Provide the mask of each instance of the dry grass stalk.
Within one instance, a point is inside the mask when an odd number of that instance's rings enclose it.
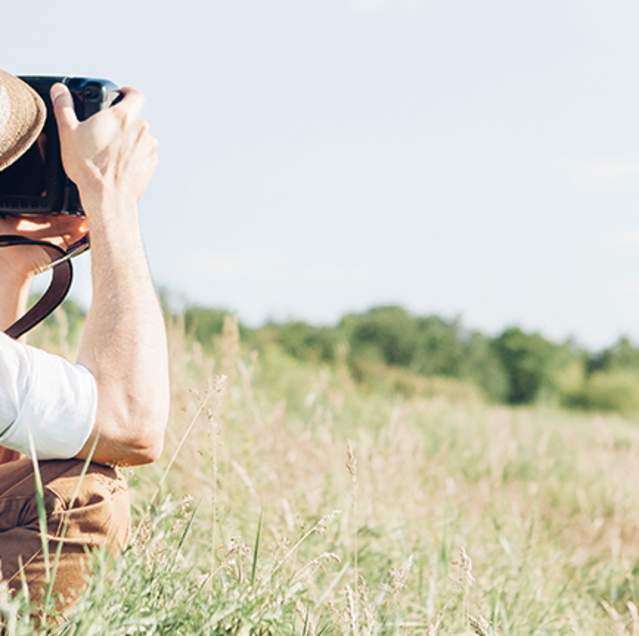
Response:
[[[375,609],[372,605],[369,597],[368,588],[366,581],[360,574],[358,583],[359,597],[360,602],[359,607],[361,608],[364,620],[364,632],[366,636],[371,636],[378,633],[379,629],[378,623],[375,617]]]
[[[499,633],[493,629],[489,622],[481,615],[473,616],[475,615],[469,615],[468,618],[469,623],[474,632],[479,636],[499,636]]]
[[[359,602],[359,568],[358,561],[359,549],[358,534],[357,501],[358,469],[357,457],[352,444],[349,440],[347,443],[347,450],[346,467],[351,479],[351,496],[349,522],[350,528],[350,534],[352,538],[352,556],[351,556],[353,567],[353,586],[355,590],[352,600],[355,606],[354,610],[357,614],[357,605]]]
[[[465,587],[471,587],[475,582],[475,578],[472,571],[473,567],[471,558],[470,557],[462,545],[459,550],[457,563],[461,574],[459,581]]]
[[[358,619],[355,596],[352,588],[348,584],[345,588],[345,592],[347,603],[346,605],[349,631],[350,636],[359,636]]]
[[[228,315],[224,319],[222,334],[222,372],[229,380],[229,385],[234,387],[238,369],[238,363],[240,359],[240,344],[239,321],[237,316]]]
[[[639,612],[636,604],[632,601],[628,601],[626,605],[628,609],[631,616],[631,636],[639,636]]]
[[[623,617],[619,613],[611,604],[602,599],[601,604],[603,608],[614,624],[616,632],[619,636],[627,636],[626,623]]]
[[[393,595],[397,595],[405,588],[409,574],[413,566],[415,556],[411,555],[408,558],[400,567],[391,569],[390,573],[391,583],[391,590]]]

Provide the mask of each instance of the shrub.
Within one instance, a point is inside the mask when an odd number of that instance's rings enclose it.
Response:
[[[393,306],[382,306],[373,308],[362,314],[351,314],[344,317],[339,324],[340,329],[344,334],[350,346],[351,354],[354,359],[362,358],[377,359],[389,365],[408,367],[413,361],[418,335],[417,323],[414,317],[401,307]]]
[[[279,325],[270,323],[260,330],[260,343],[269,340],[277,344],[288,354],[299,359],[311,361],[322,361],[331,362],[335,361],[340,338],[336,328],[315,326],[301,321],[291,321]],[[265,337],[265,333],[270,333],[270,338]]]
[[[199,342],[203,345],[209,348],[213,346],[215,337],[221,335],[225,317],[232,314],[230,311],[219,308],[206,307],[194,305],[186,308],[183,315],[184,319],[184,326],[187,333],[191,335]]]
[[[424,397],[429,398],[437,397],[452,402],[482,402],[482,394],[480,390],[474,383],[453,378],[436,376],[425,377],[407,369],[396,367],[389,367],[380,362],[362,359],[354,362],[352,366],[352,372],[355,379],[373,393],[384,395],[400,395],[406,398]]]
[[[588,367],[590,372],[617,369],[632,369],[639,370],[639,349],[626,337],[621,337],[616,343],[600,352],[596,354],[591,355],[588,362]]]
[[[575,396],[574,405],[601,411],[613,411],[628,415],[639,414],[639,370],[610,370],[608,371],[597,371],[590,375],[586,382],[582,392]]]
[[[538,333],[526,333],[516,326],[507,329],[495,339],[494,345],[508,377],[509,386],[507,398],[510,403],[530,403],[542,399],[547,400],[560,399],[561,393],[557,380],[563,370],[581,358],[569,345],[559,345],[548,340]]]

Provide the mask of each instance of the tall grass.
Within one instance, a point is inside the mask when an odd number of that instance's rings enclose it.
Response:
[[[614,416],[585,416],[553,410],[496,408],[449,393],[444,397],[394,397],[390,391],[361,391],[344,365],[335,369],[300,364],[271,349],[262,356],[242,348],[234,321],[228,321],[212,356],[187,337],[179,321],[169,325],[172,368],[172,412],[163,461],[129,472],[135,508],[134,537],[122,558],[114,564],[104,554],[95,555],[89,588],[67,621],[53,629],[62,634],[299,634],[303,636],[397,634],[639,634],[639,509],[635,492],[639,477],[639,432],[633,422]],[[0,608],[8,634],[46,633],[32,622],[23,601],[0,591]],[[65,342],[54,332],[35,335],[54,350]]]

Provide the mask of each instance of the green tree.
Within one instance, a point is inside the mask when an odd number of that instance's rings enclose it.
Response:
[[[435,315],[416,318],[416,331],[411,364],[412,368],[419,373],[426,375],[439,375],[451,377],[462,377],[465,361],[465,345],[463,341],[464,336],[460,324],[457,320],[448,321]]]
[[[639,371],[639,348],[635,346],[628,337],[623,336],[616,341],[612,346],[590,356],[588,362],[588,371],[591,372],[626,369]]]
[[[471,332],[465,340],[464,359],[462,377],[474,381],[483,391],[486,396],[495,401],[505,401],[509,395],[509,378],[503,364],[490,339],[479,332]]]
[[[344,317],[340,322],[339,327],[350,345],[351,355],[355,359],[359,357],[372,357],[391,365],[408,367],[412,363],[418,335],[417,324],[415,318],[403,308],[396,306],[380,306],[372,308],[361,314],[351,314]]]
[[[272,335],[271,340],[279,345],[287,354],[300,359],[331,362],[335,361],[339,340],[339,334],[335,328],[316,326],[300,321],[291,321],[281,324],[270,323],[263,327],[264,331],[270,331]]]
[[[225,317],[233,313],[225,309],[193,305],[187,307],[184,311],[183,317],[186,331],[204,346],[212,346],[215,338],[221,334]],[[240,332],[243,328],[240,324]]]
[[[558,369],[567,365],[573,357],[567,347],[555,344],[537,333],[526,333],[518,327],[511,327],[502,332],[494,341],[495,349],[508,376],[508,387],[507,400],[512,403],[528,403],[533,402],[542,397],[559,396],[560,391],[556,381]]]

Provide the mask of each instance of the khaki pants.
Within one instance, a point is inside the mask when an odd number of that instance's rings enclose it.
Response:
[[[47,538],[50,564],[53,564],[58,546],[62,542],[62,549],[53,590],[54,596],[63,595],[56,605],[61,610],[71,607],[86,585],[86,566],[89,548],[106,547],[113,554],[117,554],[124,545],[129,533],[129,497],[126,482],[117,469],[91,463],[83,479],[79,481],[84,462],[76,460],[40,461],[39,466],[44,492],[44,501],[47,517]],[[2,578],[14,590],[21,588],[20,562],[35,608],[47,589],[45,559],[43,555],[36,500],[33,465],[30,459],[22,458],[0,465],[0,565]]]

